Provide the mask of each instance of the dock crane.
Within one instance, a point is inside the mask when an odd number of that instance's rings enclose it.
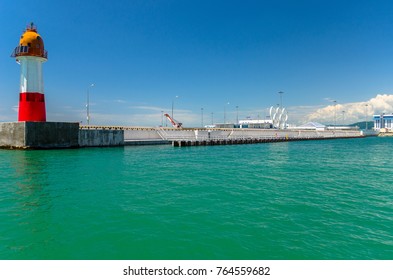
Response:
[[[173,126],[173,127],[178,128],[182,128],[182,123],[179,122],[171,118],[169,114],[164,114],[165,117],[170,121]]]

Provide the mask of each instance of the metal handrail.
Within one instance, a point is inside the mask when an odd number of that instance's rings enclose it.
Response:
[[[11,57],[15,57],[23,55],[28,55],[30,47],[26,46],[16,46],[12,54],[11,53]],[[45,49],[44,52],[45,53],[38,55],[31,55],[33,56],[37,56],[42,57],[47,59],[48,57],[48,53]]]

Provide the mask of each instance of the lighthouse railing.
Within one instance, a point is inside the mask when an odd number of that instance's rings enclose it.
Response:
[[[16,46],[12,54],[11,53],[11,57],[16,57],[22,55],[29,55],[29,47],[27,46]],[[32,56],[39,56],[47,59],[48,57],[48,53],[45,49],[42,54],[35,54]]]

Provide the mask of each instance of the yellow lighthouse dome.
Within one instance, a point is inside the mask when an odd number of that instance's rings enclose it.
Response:
[[[16,47],[12,55],[12,57],[24,56],[36,56],[40,57],[47,58],[47,51],[45,51],[44,47],[44,43],[42,38],[37,32],[37,28],[31,23],[26,29],[24,33],[22,35],[20,39],[19,45]]]

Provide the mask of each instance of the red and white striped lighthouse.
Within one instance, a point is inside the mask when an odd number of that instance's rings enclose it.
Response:
[[[43,78],[42,67],[42,63],[47,62],[47,52],[44,48],[44,43],[41,37],[37,32],[37,28],[32,23],[26,27],[25,31],[21,36],[19,44],[15,49],[12,56],[16,58],[17,63],[21,65],[20,90],[19,108],[18,115],[18,121],[46,122],[46,115]]]

